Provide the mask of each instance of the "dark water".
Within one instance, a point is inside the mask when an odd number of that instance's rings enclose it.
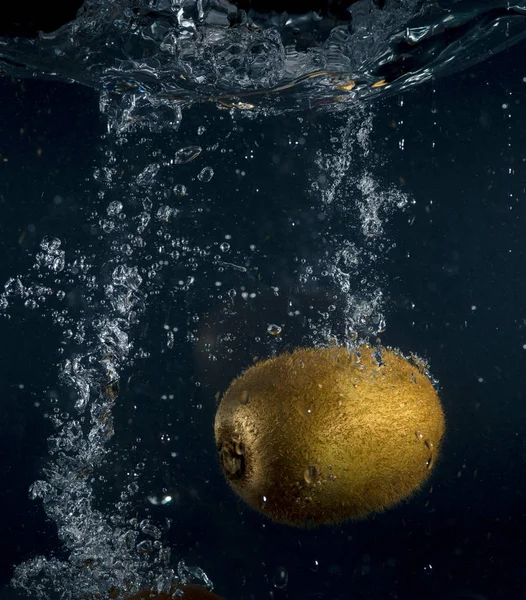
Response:
[[[448,426],[443,455],[429,485],[407,503],[367,521],[305,532],[273,524],[236,501],[218,469],[213,439],[214,393],[224,388],[250,358],[250,340],[242,325],[214,312],[219,304],[209,290],[212,269],[201,272],[202,289],[188,292],[186,313],[170,294],[177,271],[148,306],[137,337],[151,354],[123,373],[121,391],[115,411],[117,434],[109,444],[113,454],[105,468],[106,481],[96,484],[101,507],[111,506],[128,466],[146,454],[148,464],[136,499],[137,507],[159,521],[173,520],[166,536],[176,558],[202,567],[214,583],[214,589],[229,599],[250,598],[491,599],[526,598],[524,481],[526,442],[523,379],[526,340],[524,298],[525,157],[523,139],[526,123],[522,58],[526,47],[522,44],[462,73],[377,102],[371,137],[373,174],[380,184],[397,186],[417,202],[393,214],[385,226],[395,245],[378,268],[387,302],[387,327],[381,341],[425,356],[438,380]],[[69,248],[79,244],[96,254],[104,251],[85,223],[98,202],[91,172],[102,161],[99,150],[104,129],[95,92],[72,85],[1,79],[2,118],[0,205],[1,281],[30,269],[43,235],[59,236]],[[312,175],[316,149],[331,152],[330,130],[342,124],[342,117],[305,112],[297,115],[234,121],[210,105],[186,111],[181,129],[163,142],[179,147],[195,137],[197,126],[205,124],[208,144],[232,132],[228,146],[236,151],[215,158],[211,210],[196,222],[193,234],[203,243],[231,233],[238,243],[261,245],[261,279],[246,283],[268,291],[273,282],[293,280],[289,255],[312,256],[326,245],[312,224],[319,218],[304,184]],[[0,319],[1,351],[1,568],[2,598],[16,597],[8,585],[14,566],[37,554],[65,554],[38,502],[28,500],[28,487],[40,474],[46,458],[46,439],[52,429],[44,415],[56,389],[61,333],[39,306],[33,311],[15,303],[8,319]],[[166,322],[191,331],[190,314],[210,323],[226,321],[225,329],[239,331],[231,353],[215,368],[182,337],[168,353],[161,326]],[[255,337],[284,312],[284,302],[268,293],[247,327]],[[175,499],[168,507],[153,507],[146,497],[165,487]],[[351,225],[342,218],[333,220],[332,233],[338,239]],[[300,326],[283,341],[285,348],[303,342]],[[82,311],[82,300],[72,297],[70,311]],[[308,133],[299,151],[288,145]],[[161,444],[159,432],[167,432],[172,440]],[[148,158],[137,148],[137,161],[146,164]],[[288,574],[287,586],[281,588],[283,568]],[[269,202],[255,201],[254,188]],[[297,229],[290,228],[290,218],[299,220]],[[330,293],[321,286],[313,295]],[[161,398],[172,392],[176,401]]]

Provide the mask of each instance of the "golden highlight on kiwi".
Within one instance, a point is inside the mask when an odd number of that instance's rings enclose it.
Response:
[[[299,527],[308,527],[362,518],[393,506],[409,496],[424,483],[435,465],[445,427],[444,415],[437,393],[420,359],[406,359],[399,351],[362,344],[352,352],[340,347],[324,349],[298,349],[258,363],[232,382],[221,401],[215,417],[215,436],[222,471],[233,490],[252,507],[276,521]]]

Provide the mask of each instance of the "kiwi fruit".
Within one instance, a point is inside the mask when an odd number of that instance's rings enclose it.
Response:
[[[231,383],[218,407],[215,419],[215,437],[222,471],[233,490],[250,506],[278,522],[299,527],[309,527],[363,518],[391,507],[410,496],[427,480],[436,463],[445,429],[445,418],[439,398],[423,361],[414,357],[409,359],[396,350],[362,344],[351,351],[343,347],[319,348],[302,348],[256,363]]]

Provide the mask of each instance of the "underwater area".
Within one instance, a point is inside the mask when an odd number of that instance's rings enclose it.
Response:
[[[526,598],[526,511],[525,507],[526,419],[523,371],[526,356],[525,195],[526,5],[491,2],[329,2],[296,11],[226,0],[86,0],[78,15],[60,27],[40,34],[0,31],[0,345],[1,599],[222,598],[226,600],[363,599],[489,600]],[[323,371],[323,357],[340,348],[366,369],[368,344],[378,372],[390,365],[391,347],[438,396],[445,420],[436,419],[434,447],[415,426],[400,436],[392,417],[349,447],[359,456],[348,484],[364,479],[368,497],[379,491],[377,446],[427,448],[420,479],[382,505],[362,496],[354,514],[341,498],[322,519],[310,508],[279,512],[293,496],[258,492],[256,502],[236,480],[250,460],[246,440],[220,441],[220,413],[233,389],[245,411],[259,402],[244,382],[268,360],[304,347],[316,349],[312,370]],[[333,485],[309,456],[310,437],[319,455],[353,439],[329,413],[329,391],[315,405],[322,415],[305,435],[299,488],[313,490]],[[284,391],[297,374],[286,371],[268,375],[268,403],[276,402],[267,467],[311,417]],[[403,450],[397,478],[408,477],[410,456]],[[285,441],[279,437],[289,405],[294,409]],[[340,379],[328,375],[329,387],[340,390]],[[285,486],[289,471],[284,468],[275,479]],[[381,407],[381,396],[374,390],[368,401]]]

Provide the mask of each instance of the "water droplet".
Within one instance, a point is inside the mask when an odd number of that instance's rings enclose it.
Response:
[[[281,333],[282,329],[281,327],[275,324],[269,324],[267,328],[267,332],[274,336],[278,336]]]
[[[267,498],[264,494],[261,498],[261,502],[260,507],[261,505],[261,510],[265,510],[267,503]]]

